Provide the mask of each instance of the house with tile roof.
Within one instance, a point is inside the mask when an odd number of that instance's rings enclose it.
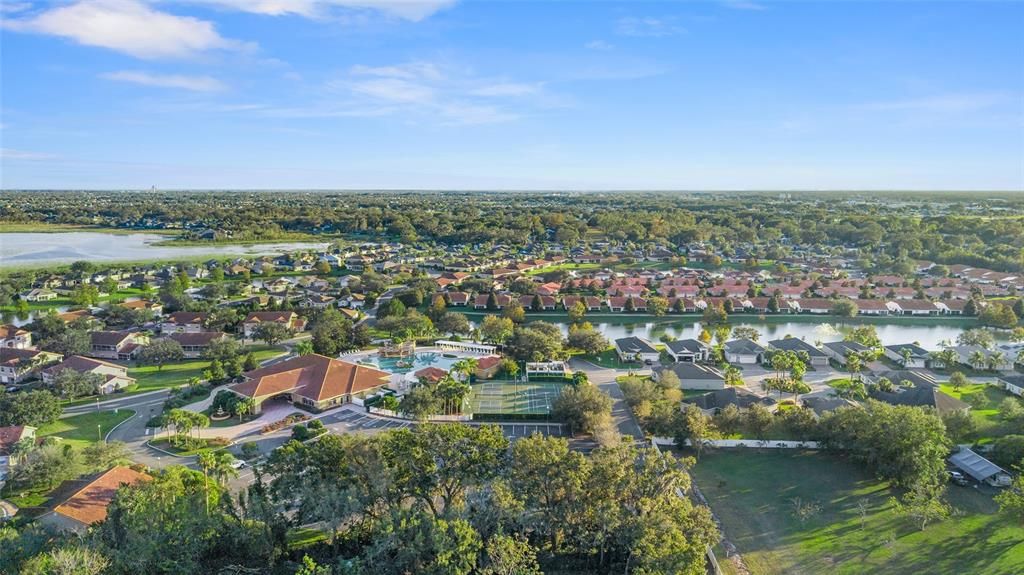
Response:
[[[3,486],[13,469],[20,461],[12,455],[14,451],[14,446],[22,440],[31,441],[35,441],[35,436],[36,428],[29,426],[6,426],[0,428],[0,486]]]
[[[358,395],[368,393],[388,385],[392,374],[372,367],[340,360],[317,354],[310,354],[291,358],[275,364],[244,373],[242,382],[232,385],[228,389],[240,396],[253,399],[256,403],[255,412],[260,413],[263,402],[276,398],[283,398],[297,405],[318,411],[352,401]]]
[[[118,360],[129,360],[134,359],[143,346],[148,343],[148,338],[144,333],[127,331],[94,331],[89,333],[91,341],[89,357]]]
[[[62,358],[60,354],[33,349],[5,348],[0,346],[0,384],[11,384],[18,383],[50,364],[58,361]]]
[[[46,385],[51,385],[62,370],[69,369],[82,373],[98,374],[104,377],[104,381],[100,386],[100,394],[107,394],[134,384],[137,380],[127,375],[127,367],[93,358],[75,355],[68,357],[62,362],[46,369],[41,372],[41,378]]]
[[[245,338],[252,338],[252,335],[260,324],[271,322],[278,323],[295,332],[301,331],[304,327],[304,322],[294,311],[255,311],[248,314],[242,323],[243,333]]]
[[[53,530],[82,533],[91,526],[106,519],[108,507],[121,486],[134,484],[153,479],[148,475],[123,466],[116,466],[104,472],[85,480],[66,482],[55,490],[55,495],[51,500],[51,510],[36,518],[39,523]]]
[[[202,312],[198,312],[179,311],[171,314],[161,322],[161,333],[167,333],[182,332],[191,333],[195,333],[204,331],[204,325],[210,314]]]
[[[32,347],[32,336],[30,332],[13,325],[0,325],[0,347],[9,348],[26,349]]]

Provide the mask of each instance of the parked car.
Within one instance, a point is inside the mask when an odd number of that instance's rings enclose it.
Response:
[[[246,461],[239,459],[235,459],[235,460],[231,462],[231,466],[235,469],[240,469],[245,467],[248,465]]]
[[[967,479],[961,472],[957,471],[949,471],[949,480],[957,485],[965,486],[969,483]]]

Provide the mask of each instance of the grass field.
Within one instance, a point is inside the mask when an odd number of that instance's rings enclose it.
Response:
[[[488,382],[474,384],[467,399],[468,407],[466,411],[473,414],[497,414],[544,415],[550,413],[552,403],[561,393],[567,384],[546,382],[515,383],[511,382]]]
[[[968,487],[949,486],[947,498],[957,514],[920,532],[893,512],[889,499],[894,493],[885,482],[878,481],[858,466],[839,458],[808,452],[775,453],[748,451],[720,451],[704,455],[692,471],[696,482],[723,523],[723,527],[754,575],[845,574],[969,574],[1004,575],[1024,573],[1024,528],[999,515],[990,495]],[[820,511],[802,524],[795,516],[793,498],[820,505]],[[862,524],[857,507],[862,500],[868,507]]]
[[[993,385],[983,384],[971,384],[963,387],[958,391],[948,384],[940,384],[940,390],[951,396],[968,402],[977,401],[979,407],[973,407],[970,411],[977,427],[976,432],[972,438],[984,443],[1013,432],[1013,426],[1001,420],[998,415],[998,406],[1007,398],[1017,398],[1003,390]]]
[[[127,375],[136,379],[137,388],[131,391],[149,391],[186,384],[193,377],[202,377],[202,372],[210,367],[210,361],[205,359],[198,359],[163,365],[162,369],[152,366],[130,367]],[[283,349],[275,347],[259,346],[251,348],[258,361],[264,361],[285,353]]]
[[[135,412],[131,410],[120,410],[116,413],[112,411],[102,411],[65,418],[44,426],[37,430],[37,437],[44,437],[52,436],[61,438],[63,444],[68,444],[80,448],[97,441],[104,436],[115,426],[133,416]]]

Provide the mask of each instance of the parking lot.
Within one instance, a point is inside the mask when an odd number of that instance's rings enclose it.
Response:
[[[406,421],[382,417],[350,409],[345,409],[321,418],[326,427],[335,433],[360,432],[375,432],[384,430],[405,428],[418,425],[418,422]],[[552,423],[526,423],[505,423],[499,424],[505,436],[511,439],[526,437],[535,433],[557,436],[567,436],[562,424]]]

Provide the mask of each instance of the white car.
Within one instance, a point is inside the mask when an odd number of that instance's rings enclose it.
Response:
[[[240,469],[246,467],[248,464],[243,460],[240,459],[236,459],[232,461],[231,466],[235,469]]]

